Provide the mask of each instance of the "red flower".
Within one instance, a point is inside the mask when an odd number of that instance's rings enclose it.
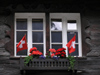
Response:
[[[41,52],[37,50],[38,51],[33,51],[32,54],[35,55],[42,55],[42,52]]]
[[[56,50],[54,49],[49,49],[50,52],[56,52]]]
[[[53,52],[51,55],[52,59],[55,54]]]
[[[34,51],[33,50],[32,55],[38,55],[36,51]]]
[[[66,48],[59,48],[57,51],[59,52],[60,51],[66,50]]]
[[[31,54],[33,50],[33,49],[31,47],[30,52]]]
[[[34,50],[37,50],[37,48],[35,47],[31,48]]]
[[[29,54],[30,57],[32,54]]]
[[[31,52],[38,50],[36,49],[38,48],[34,47],[30,49],[30,53],[33,53]]]
[[[64,57],[64,54],[60,55],[63,57]]]
[[[60,52],[56,52],[55,55],[60,55],[61,53]]]
[[[66,54],[66,52],[62,51],[61,54]]]
[[[38,55],[42,55],[42,52],[38,52]]]

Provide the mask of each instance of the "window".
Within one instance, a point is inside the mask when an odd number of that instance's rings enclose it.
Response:
[[[46,22],[45,17],[46,17],[45,13],[15,13],[15,35],[14,40],[15,38],[14,43],[15,41],[14,46],[14,51],[15,49],[14,54],[16,56],[25,56],[29,55],[29,52],[30,48],[35,47],[37,47],[38,50],[44,53],[43,54],[45,57],[46,49],[46,41],[50,43],[50,48],[55,48],[57,50],[58,48],[62,48],[63,47],[67,49],[66,45],[72,38],[76,33],[76,40],[75,45],[76,43],[76,48],[75,53],[74,51],[71,55],[76,56],[80,56],[80,57],[82,56],[81,37],[81,31],[80,14],[78,13],[52,13],[48,14],[51,16],[49,17],[50,19],[49,23],[50,27],[50,41],[46,40],[46,28],[45,30],[46,26],[45,24]],[[17,53],[16,52],[16,46],[25,34],[26,34],[26,36],[28,48],[27,50],[23,50]],[[66,50],[66,56],[68,56],[69,54],[68,50]],[[48,47],[48,44],[47,45]]]
[[[46,49],[45,44],[45,14],[43,13],[15,13],[15,44],[14,49],[15,49],[14,53],[15,51],[14,55],[17,56],[21,56],[19,55],[23,56],[27,56],[29,53],[30,48],[35,47],[37,47],[38,50],[42,52],[43,52],[44,56],[45,56]],[[17,53],[16,52],[16,46],[25,34],[26,34],[27,43],[28,47],[28,50],[24,50],[20,51]]]
[[[81,41],[81,29],[80,18],[80,14],[78,13],[50,13],[50,48],[55,48],[57,50],[59,48],[63,48],[61,47],[67,48],[66,45],[76,33],[76,42],[75,45],[76,43],[76,48],[75,52],[74,52],[70,55],[76,56],[82,56]],[[66,56],[68,56],[69,54],[68,50],[66,50]]]

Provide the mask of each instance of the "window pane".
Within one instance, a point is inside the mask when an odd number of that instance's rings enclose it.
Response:
[[[68,42],[73,38],[76,33],[76,43],[78,43],[78,32],[67,32],[67,38]]]
[[[43,30],[43,19],[32,19],[32,30]]]
[[[23,37],[26,33],[26,40],[27,38],[27,31],[17,31],[17,42],[21,42],[20,41]]]
[[[78,56],[80,54],[78,53],[78,45],[75,46],[75,51],[73,53],[71,53],[71,56]],[[70,55],[70,54],[67,54]],[[69,53],[69,52],[68,52]]]
[[[61,19],[51,19],[51,30],[62,30],[62,24]]]
[[[43,53],[43,49],[44,49],[42,44],[33,44],[33,48],[34,47],[38,48],[36,49]]]
[[[68,20],[67,24],[68,22],[68,30],[77,30],[77,25],[76,20]]]
[[[18,52],[17,55],[27,55],[27,49],[24,50],[22,50]],[[17,52],[17,47],[16,47],[16,52]],[[17,45],[16,45],[17,46]]]
[[[27,19],[17,19],[16,26],[17,30],[27,30]]]
[[[23,50],[21,51],[20,51],[16,54],[19,55],[27,55],[27,50]]]
[[[62,45],[56,44],[57,45],[53,44],[52,47],[53,48],[57,50],[57,49],[62,48]]]
[[[53,32],[51,33],[52,37],[51,35],[52,42],[56,42],[61,43],[62,41],[62,32]]]
[[[43,32],[32,32],[32,42],[35,43],[43,43]]]

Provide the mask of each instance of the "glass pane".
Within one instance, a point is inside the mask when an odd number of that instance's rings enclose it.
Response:
[[[27,19],[17,19],[16,26],[17,30],[27,30]]]
[[[51,19],[51,30],[62,30],[62,23],[61,19]]]
[[[35,43],[43,43],[43,32],[32,32],[32,42]]]
[[[57,44],[56,45],[54,44],[53,43],[52,48],[53,48],[57,50],[57,49],[62,48],[62,45],[60,44],[61,45]]]
[[[33,48],[34,47],[38,48],[36,49],[43,53],[43,49],[44,49],[42,44],[33,44]]]
[[[16,55],[27,55],[27,49],[19,51]],[[17,52],[17,47],[16,50]],[[16,44],[16,46],[17,46],[17,45]]]
[[[67,38],[68,42],[73,38],[76,33],[76,43],[78,43],[78,32],[67,32]]]
[[[43,30],[43,19],[32,19],[32,30]]]
[[[76,20],[68,20],[67,24],[68,22],[68,30],[77,30],[77,25]]]
[[[52,32],[51,35],[52,42],[56,42],[61,43],[62,41],[62,32]]]
[[[19,55],[27,55],[27,50],[23,50],[21,51],[20,51],[16,54]]]
[[[71,57],[72,56],[79,56],[78,49],[78,45],[75,46],[75,51],[71,53]],[[68,51],[68,55],[70,55],[69,53]]]
[[[21,42],[20,41],[23,37],[26,33],[26,40],[27,38],[27,31],[17,31],[17,42]]]

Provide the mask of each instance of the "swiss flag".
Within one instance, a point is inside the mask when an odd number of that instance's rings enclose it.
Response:
[[[22,50],[28,49],[26,39],[26,33],[18,44],[17,47],[17,52],[21,51]]]
[[[68,47],[69,54],[75,51],[75,43],[76,35],[74,35],[74,37],[68,42],[66,46]]]

